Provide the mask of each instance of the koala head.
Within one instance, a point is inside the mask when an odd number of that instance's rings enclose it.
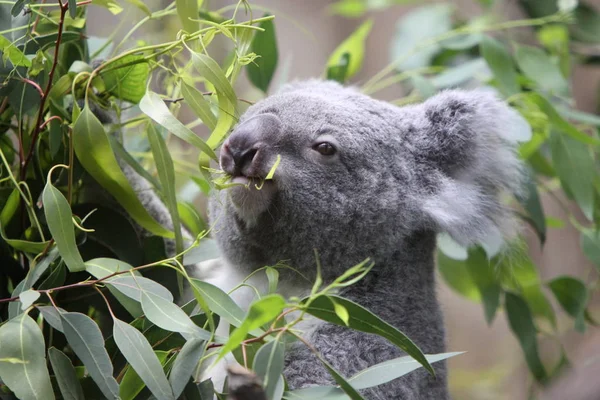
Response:
[[[217,240],[227,259],[235,265],[252,269],[286,260],[292,267],[308,273],[316,269],[315,249],[326,275],[333,276],[368,257],[379,263],[389,263],[399,251],[411,252],[406,243],[417,232],[447,232],[459,243],[468,245],[492,236],[509,236],[514,229],[512,213],[501,204],[500,196],[506,192],[515,192],[521,184],[520,165],[510,139],[511,132],[525,122],[511,109],[491,93],[484,91],[446,91],[419,105],[399,107],[373,99],[354,90],[331,82],[309,81],[287,85],[281,92],[251,106],[221,148],[220,165],[236,182],[246,184],[220,191],[211,201],[210,212]],[[281,159],[273,177],[260,187],[261,178],[265,178],[279,155]]]

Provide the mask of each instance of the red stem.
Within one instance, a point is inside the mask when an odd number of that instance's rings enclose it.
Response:
[[[48,82],[45,90],[42,94],[37,120],[34,130],[29,150],[25,159],[21,159],[21,170],[20,177],[23,182],[25,180],[27,167],[32,157],[38,137],[41,131],[44,114],[45,104],[52,86],[54,76],[58,63],[59,53],[65,18],[68,8],[68,2],[62,3],[62,0],[58,0],[60,7],[60,16],[58,28],[53,63],[48,78]]]

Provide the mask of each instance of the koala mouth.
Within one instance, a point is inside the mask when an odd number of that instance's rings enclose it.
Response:
[[[268,209],[275,194],[277,189],[275,183],[271,180],[265,180],[261,178],[251,177],[241,175],[233,177],[231,182],[237,184],[227,189],[229,199],[239,217],[249,224],[254,224],[260,215]]]

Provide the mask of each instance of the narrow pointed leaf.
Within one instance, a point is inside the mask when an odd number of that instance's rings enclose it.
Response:
[[[547,53],[542,49],[535,47],[519,45],[515,53],[515,58],[520,69],[525,75],[536,83],[539,87],[552,93],[564,95],[568,94],[569,90],[567,81],[563,76],[558,65],[554,63]]]
[[[211,310],[231,324],[237,327],[241,325],[244,319],[244,311],[233,301],[229,295],[219,288],[207,282],[196,279],[192,279],[191,281],[195,288],[199,291]]]
[[[266,93],[271,82],[277,66],[278,60],[278,51],[274,21],[268,20],[263,22],[258,26],[265,31],[256,31],[253,39],[250,50],[259,56],[251,63],[246,66],[246,70],[250,81],[254,86]]]
[[[143,291],[141,300],[142,308],[147,318],[154,324],[163,329],[173,332],[178,332],[184,334],[188,334],[206,340],[211,340],[211,334],[195,325],[188,315],[173,303],[155,294]]]
[[[205,99],[203,94],[194,87],[182,81],[181,86],[181,92],[186,102],[194,112],[202,121],[211,132],[216,128],[217,119],[211,109],[211,105],[209,101]]]
[[[39,327],[29,315],[25,313],[7,322],[0,328],[0,359],[14,359],[15,362],[0,361],[0,378],[15,394],[17,398],[24,400],[55,400],[46,363],[44,337]]]
[[[61,314],[61,320],[65,336],[69,344],[75,353],[85,366],[88,372],[106,398],[115,400],[119,398],[119,386],[113,376],[113,366],[104,345],[104,339],[97,324],[92,319],[81,313],[68,312]]]
[[[255,355],[253,363],[253,370],[262,380],[265,392],[265,393],[270,400],[274,397],[278,384],[280,375],[283,373],[284,363],[284,345],[278,340],[273,340],[262,346]]]
[[[237,108],[237,98],[235,93],[231,84],[227,79],[223,71],[220,67],[212,58],[200,53],[192,53],[192,59],[193,65],[204,78],[214,86],[217,94],[218,100],[219,111],[217,123],[215,127],[207,141],[207,145],[212,149],[216,149],[225,137],[231,127],[237,120],[238,113]]]
[[[338,66],[341,58],[346,54],[348,54],[349,60],[345,78],[348,79],[353,76],[361,69],[364,57],[366,39],[371,30],[373,24],[373,20],[367,20],[361,25],[345,40],[334,50],[327,62],[327,67]]]
[[[120,393],[121,400],[133,400],[137,398],[140,393],[146,386],[135,370],[130,365],[127,369],[120,383],[119,393]],[[170,351],[155,350],[154,352],[155,356],[159,361],[163,367],[163,371],[169,355],[170,355]]]
[[[48,179],[42,195],[44,211],[49,229],[55,241],[63,260],[71,272],[80,271],[84,269],[84,262],[80,254],[76,243],[74,225],[72,221],[73,216],[68,202],[61,192],[52,185],[50,179]]]
[[[177,119],[170,111],[162,99],[155,92],[147,91],[140,102],[139,106],[142,111],[152,119],[170,132],[188,143],[193,145],[208,156],[214,160],[218,159],[211,147],[198,136]]]
[[[161,226],[146,210],[136,195],[126,177],[123,173],[116,159],[107,136],[102,125],[98,119],[92,112],[89,107],[85,107],[81,112],[75,123],[73,130],[73,141],[75,153],[84,168],[96,181],[118,200],[121,205],[137,223],[154,234],[166,237],[174,237],[173,233]]]
[[[561,276],[563,277],[558,277],[549,282],[548,285],[563,309],[571,316],[575,319],[575,327],[579,332],[583,332],[585,328],[584,316],[586,309],[589,297],[588,289],[582,281],[568,276]]]
[[[175,398],[166,377],[161,364],[143,334],[133,327],[126,323],[114,318],[113,335],[115,342],[128,362],[134,369],[155,397],[159,400],[174,400]]]
[[[63,332],[62,320],[60,314],[66,312],[64,309],[60,308],[57,309],[52,306],[38,306],[36,307],[43,316],[45,322],[46,322],[53,328],[61,332]]]
[[[182,348],[174,362],[169,378],[170,385],[176,398],[178,398],[184,390],[190,379],[200,359],[204,353],[206,342],[195,337],[194,339],[188,340]]]
[[[163,138],[153,124],[148,125],[147,133],[153,156],[161,185],[162,192],[165,203],[170,213],[175,235],[175,250],[177,254],[183,251],[183,240],[180,219],[177,205],[175,181],[175,171],[173,162],[167,146]]]
[[[198,0],[176,0],[177,13],[182,24],[183,28],[186,32],[191,33],[196,32],[199,28],[199,22],[197,21],[199,17],[199,11]]]
[[[403,333],[360,305],[349,300],[336,296],[319,296],[311,302],[306,311],[318,318],[342,326],[347,326],[336,314],[333,304],[328,297],[332,297],[334,301],[346,308],[348,312],[349,316],[348,326],[353,329],[368,333],[372,333],[386,338],[415,359],[422,365],[432,374],[434,374],[433,369],[419,348]]]
[[[536,380],[543,383],[547,378],[547,374],[539,356],[536,336],[537,332],[533,322],[531,313],[527,304],[520,296],[506,291],[505,296],[505,302],[506,314],[511,328],[519,341],[529,368]]]
[[[65,400],[85,400],[84,392],[78,379],[73,365],[68,357],[62,352],[54,347],[51,347],[48,351],[48,355],[60,390]]]
[[[513,60],[510,54],[503,44],[489,36],[483,36],[480,45],[481,54],[483,56],[498,82],[501,90],[505,95],[510,96],[519,92],[520,88],[518,82],[518,76],[514,66]]]

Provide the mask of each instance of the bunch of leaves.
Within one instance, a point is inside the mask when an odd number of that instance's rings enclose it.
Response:
[[[124,6],[115,0],[37,2],[19,0],[0,3],[0,161],[0,255],[3,268],[0,274],[0,376],[3,391],[22,399],[135,399],[194,399],[223,398],[228,387],[214,387],[211,380],[199,381],[217,361],[230,354],[261,378],[267,398],[362,398],[358,390],[388,382],[422,366],[433,373],[432,364],[455,354],[424,355],[404,334],[359,305],[334,294],[336,290],[359,281],[369,269],[367,262],[354,267],[333,283],[323,287],[319,278],[312,293],[304,299],[285,299],[277,293],[278,267],[266,267],[254,273],[267,274],[269,292],[259,292],[246,313],[222,289],[188,275],[184,266],[215,258],[215,244],[207,237],[208,225],[189,202],[181,200],[178,183],[183,179],[207,193],[220,185],[209,166],[216,150],[236,122],[243,107],[233,88],[243,68],[256,88],[266,93],[276,68],[278,53],[272,15],[255,18],[246,0],[217,11],[202,8],[202,0],[178,0],[155,12],[139,1],[127,0],[144,15],[118,44],[111,38],[87,37],[86,24],[91,7],[102,7],[119,16]],[[370,368],[353,377],[344,377],[319,356],[338,385],[289,392],[282,374],[285,344],[302,338],[293,327],[307,315],[385,337],[409,355]],[[123,51],[133,34],[148,22],[157,19],[177,20],[182,29],[165,42],[140,44]],[[332,55],[352,54],[344,77],[359,69],[370,23]],[[152,189],[166,206],[172,225],[165,227],[143,205],[138,194]],[[232,45],[230,55],[220,64],[210,55],[211,43],[220,34]],[[184,143],[197,157],[197,166],[171,154],[176,143]],[[187,125],[178,114],[182,105],[198,118]],[[215,334],[221,319],[232,326],[229,336]],[[211,132],[206,141],[191,129],[201,123]],[[180,307],[185,282],[195,298]],[[146,187],[133,186],[128,176],[139,174]],[[166,251],[164,238],[174,241],[175,255]]]
[[[561,345],[562,355],[556,366],[541,361],[538,343],[542,337],[556,337],[563,333],[549,297],[553,297],[567,315],[573,319],[573,328],[581,333],[590,325],[597,325],[589,309],[589,302],[598,285],[600,265],[600,176],[598,166],[600,117],[575,109],[570,79],[574,66],[597,62],[593,49],[600,43],[600,14],[590,5],[578,1],[539,2],[522,0],[521,5],[531,18],[522,20],[498,21],[489,1],[480,1],[486,7],[482,15],[465,22],[455,19],[456,9],[450,2],[416,7],[399,20],[390,51],[392,62],[363,85],[365,93],[373,93],[399,83],[409,94],[394,103],[405,104],[421,101],[446,88],[486,86],[494,90],[521,114],[531,128],[514,131],[514,139],[521,142],[519,152],[529,169],[526,191],[512,202],[516,213],[536,232],[541,246],[545,243],[548,229],[561,229],[566,223],[580,232],[582,252],[596,268],[587,281],[566,274],[545,282],[541,279],[537,268],[527,254],[525,244],[519,242],[511,253],[499,252],[502,243],[483,243],[472,249],[463,248],[444,235],[439,238],[439,268],[442,276],[453,289],[468,298],[482,303],[486,321],[491,325],[500,309],[504,310],[510,327],[521,345],[526,362],[535,380],[542,384],[549,382],[569,361]],[[340,74],[340,66],[349,65],[348,60],[362,59],[363,49],[357,44],[346,47],[344,55],[330,61],[329,76],[344,82],[351,74],[351,70]],[[540,200],[541,193],[558,203],[568,217],[566,221],[547,215]],[[334,5],[342,15],[353,6],[357,8],[347,16],[360,17],[365,10],[358,11],[357,1],[342,1]],[[535,45],[518,43],[514,32],[518,27],[534,33]],[[563,192],[578,210],[565,202],[558,192]],[[357,38],[363,28],[359,28],[352,37]]]

